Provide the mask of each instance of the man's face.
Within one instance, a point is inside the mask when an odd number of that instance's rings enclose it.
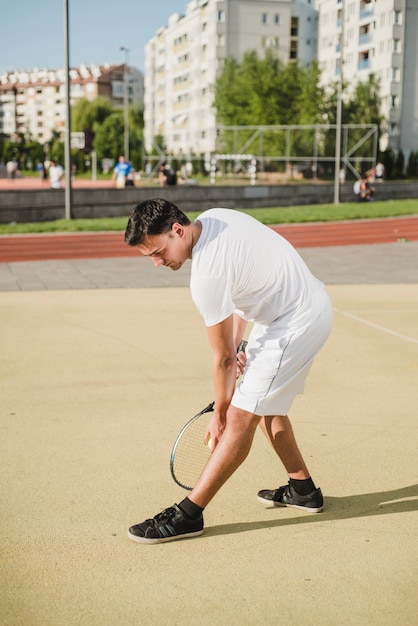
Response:
[[[170,232],[151,236],[147,235],[142,243],[137,246],[140,252],[145,256],[149,256],[156,267],[163,266],[169,267],[173,270],[178,270],[188,258],[187,250],[184,239],[184,228],[178,224],[174,224]]]

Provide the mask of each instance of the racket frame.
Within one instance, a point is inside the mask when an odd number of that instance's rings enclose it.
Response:
[[[174,469],[174,464],[177,447],[185,431],[197,420],[203,415],[210,412],[213,412],[214,408],[214,400],[203,409],[188,421],[183,427],[179,433],[173,446],[170,458],[170,472],[173,479],[179,486],[189,491],[193,489],[193,487],[184,484],[176,475]],[[245,351],[248,341],[242,340],[238,346],[237,353],[241,351]]]
[[[174,444],[172,450],[170,458],[170,469],[171,475],[174,481],[181,487],[189,491],[193,489],[193,487],[187,485],[182,482],[176,475],[174,469],[174,464],[177,447],[184,433],[191,425],[193,423],[203,415],[210,412],[213,412],[214,408],[214,401],[213,401],[187,422],[183,427],[178,435]]]

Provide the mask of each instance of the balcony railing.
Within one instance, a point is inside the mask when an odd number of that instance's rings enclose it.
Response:
[[[358,62],[358,69],[359,71],[363,70],[367,70],[371,68],[371,64],[370,59],[365,59]]]
[[[363,19],[372,16],[374,13],[374,9],[373,7],[370,7],[360,10],[360,19]]]
[[[359,36],[359,45],[362,45],[367,44],[372,42],[372,34],[370,33],[364,33]]]

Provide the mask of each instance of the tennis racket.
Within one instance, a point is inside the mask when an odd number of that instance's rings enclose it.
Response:
[[[192,490],[210,457],[211,451],[204,441],[205,433],[214,409],[214,402],[213,401],[185,424],[177,437],[172,450],[170,460],[170,470],[173,480],[181,487],[188,490]],[[240,344],[237,352],[244,351],[248,342],[243,340]]]

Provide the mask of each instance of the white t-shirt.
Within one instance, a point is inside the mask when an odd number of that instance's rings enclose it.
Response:
[[[229,209],[217,208],[202,213],[197,219],[202,225],[201,235],[192,252],[191,276],[190,285],[192,298],[207,326],[212,326],[222,321],[235,312],[248,321],[267,326],[274,324],[284,332],[305,327],[321,312],[327,299],[323,283],[314,277],[300,256],[290,243],[273,230],[246,214]]]

